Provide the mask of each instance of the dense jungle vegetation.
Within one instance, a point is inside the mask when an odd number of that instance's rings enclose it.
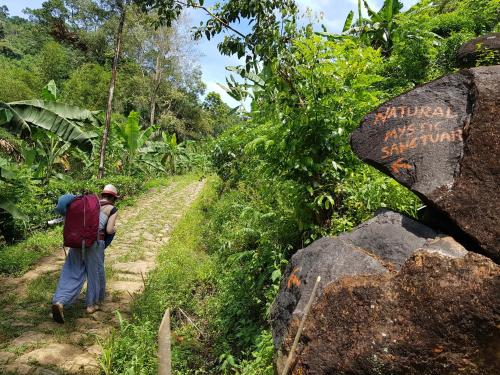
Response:
[[[118,18],[115,7],[88,1],[46,1],[41,9],[28,10],[29,19],[10,17],[6,5],[0,11],[0,124],[0,191],[0,230],[3,242],[12,243],[40,228],[53,214],[53,204],[58,195],[67,191],[95,191],[103,182],[95,179],[108,95]],[[114,181],[125,197],[139,191],[145,179],[190,171],[194,167],[203,169],[207,161],[206,156],[198,151],[201,139],[219,134],[224,128],[239,121],[217,93],[208,93],[203,100],[200,95],[205,91],[200,69],[192,55],[196,53],[188,29],[182,17],[171,27],[154,28],[155,17],[129,5],[122,41],[122,49],[113,104],[112,124],[106,156],[107,181]]]
[[[210,176],[202,196],[175,230],[170,244],[147,281],[145,293],[135,301],[132,320],[125,322],[105,345],[102,367],[106,374],[143,374],[156,372],[156,332],[166,307],[183,310],[194,319],[196,326],[174,317],[174,370],[179,374],[272,374],[273,347],[267,317],[288,259],[295,251],[322,236],[339,234],[370,218],[378,208],[388,208],[414,216],[420,202],[410,191],[356,159],[349,146],[349,134],[366,114],[386,100],[458,68],[455,56],[460,45],[474,37],[499,30],[499,0],[422,0],[405,11],[398,0],[386,0],[380,9],[373,9],[360,0],[356,11],[347,14],[342,33],[333,33],[321,25],[321,20],[303,21],[293,0],[226,0],[208,9],[202,1],[146,0],[132,2],[51,0],[29,13],[29,20],[10,16],[6,7],[0,13],[0,132],[0,228],[5,244],[32,236],[51,215],[55,198],[62,193],[97,189],[105,182],[112,181],[126,197],[144,189],[144,181],[199,169]],[[239,56],[242,66],[228,67],[231,74],[226,83],[229,94],[237,100],[251,99],[251,110],[231,110],[215,92],[200,100],[204,88],[199,68],[190,62],[191,31],[182,14],[186,7],[210,12],[208,21],[194,29],[194,37],[210,39],[225,30],[227,35],[219,45],[220,53]],[[123,9],[127,9],[123,34],[123,49],[118,71],[104,181],[95,178],[111,75],[115,35]],[[0,249],[0,273],[22,272],[37,259],[33,243]],[[65,129],[74,129],[71,136],[46,123],[66,120]],[[237,30],[239,19],[252,20],[247,34]],[[35,242],[50,248],[57,241]],[[32,105],[40,117],[33,120]],[[64,114],[58,105],[67,104]]]

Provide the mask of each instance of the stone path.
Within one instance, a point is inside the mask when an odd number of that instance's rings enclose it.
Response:
[[[151,190],[138,200],[134,206],[119,211],[117,235],[113,243],[106,251],[107,290],[108,295],[101,310],[92,315],[85,314],[83,303],[83,293],[75,305],[65,310],[66,322],[63,326],[52,322],[49,312],[50,307],[48,303],[64,260],[63,249],[40,261],[36,267],[21,277],[0,279],[0,318],[4,332],[0,332],[0,374],[100,374],[98,359],[101,351],[99,341],[105,339],[117,324],[116,310],[124,317],[128,317],[131,299],[142,290],[147,273],[154,268],[157,251],[168,243],[170,233],[175,224],[202,189],[204,181],[191,182],[182,180],[163,187]]]

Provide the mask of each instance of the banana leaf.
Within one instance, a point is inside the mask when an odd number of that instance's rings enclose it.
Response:
[[[0,125],[6,124],[16,131],[20,134],[25,131],[31,131],[32,126],[38,127],[54,133],[63,140],[76,144],[80,148],[89,151],[92,149],[91,139],[97,136],[94,132],[87,132],[80,126],[86,122],[93,123],[97,120],[92,112],[77,107],[55,102],[51,102],[39,100],[29,100],[9,103],[0,102]]]
[[[351,27],[354,15],[354,12],[351,10],[348,15],[345,21],[342,32],[344,33],[348,31]]]

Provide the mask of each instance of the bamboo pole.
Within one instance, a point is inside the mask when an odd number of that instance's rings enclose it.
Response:
[[[163,317],[161,324],[159,328],[158,337],[158,375],[171,375],[171,343],[170,320],[170,311],[171,310],[167,309]]]
[[[321,280],[321,276],[318,276],[307,304],[302,318],[293,343],[286,361],[285,367],[281,375],[288,375],[296,348],[304,327],[305,321],[311,308],[318,287]]]

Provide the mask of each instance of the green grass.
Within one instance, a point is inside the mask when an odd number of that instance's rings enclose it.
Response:
[[[157,261],[157,266],[149,275],[144,293],[136,298],[132,307],[132,320],[121,322],[121,329],[113,335],[104,345],[104,353],[101,362],[105,374],[118,374],[129,373],[152,374],[157,372],[156,350],[157,331],[166,308],[171,309],[174,342],[173,349],[173,367],[178,374],[188,374],[190,369],[203,367],[205,358],[203,351],[207,346],[204,339],[192,325],[185,324],[184,312],[194,319],[203,327],[203,323],[196,319],[201,307],[196,296],[209,293],[211,289],[210,281],[213,268],[210,257],[205,253],[203,238],[204,228],[204,209],[215,196],[215,186],[213,178],[209,178],[203,190],[172,231],[170,241],[160,251]]]
[[[42,257],[50,254],[57,248],[61,248],[62,244],[62,231],[61,227],[57,227],[44,232],[40,232],[35,234],[26,240],[11,246],[7,246],[1,249],[0,250],[0,274],[20,275],[27,271],[30,267]]]

